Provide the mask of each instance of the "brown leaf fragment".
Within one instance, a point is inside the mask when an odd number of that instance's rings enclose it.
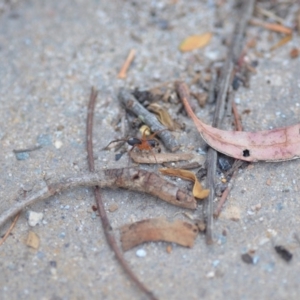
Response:
[[[277,43],[270,48],[270,51],[272,51],[280,47],[281,47],[290,41],[291,41],[292,37],[292,35],[287,35],[285,36]]]
[[[40,241],[39,237],[35,232],[31,231],[29,231],[26,242],[26,245],[32,248],[37,249],[39,248]]]
[[[152,103],[147,107],[148,109],[158,115],[158,119],[162,125],[166,126],[169,130],[175,130],[176,128],[175,124],[173,120],[167,110],[158,104],[156,103]]]
[[[201,184],[198,180],[196,176],[193,172],[187,170],[179,169],[165,168],[159,169],[159,171],[165,175],[179,177],[183,179],[189,180],[194,182],[193,191],[193,196],[199,199],[205,199],[209,194],[209,190],[207,189],[203,189]]]
[[[279,128],[266,131],[251,132],[237,131],[226,131],[207,125],[197,118],[189,103],[189,91],[187,85],[181,82],[176,82],[176,89],[184,105],[187,112],[194,122],[203,139],[214,149],[229,156],[242,160],[253,162],[260,161],[285,161],[300,158],[300,123],[295,125],[290,126],[283,128]]]
[[[201,48],[207,45],[210,41],[212,37],[212,33],[208,32],[201,35],[195,35],[187,37],[185,40],[183,40],[179,47],[179,50],[183,52],[191,51],[195,49]]]
[[[180,220],[175,220],[174,222],[170,222],[163,218],[155,218],[153,219],[148,219],[129,224],[122,226],[120,230],[121,238],[122,249],[126,251],[136,246],[146,242],[163,241],[169,242],[173,242],[185,247],[193,247],[195,239],[198,233],[198,229],[196,225]]]

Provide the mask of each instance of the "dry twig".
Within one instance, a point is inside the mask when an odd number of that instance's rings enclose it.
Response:
[[[255,0],[244,1],[240,14],[239,20],[236,24],[231,43],[228,53],[228,57],[222,69],[221,77],[219,83],[220,89],[216,92],[218,93],[212,127],[220,127],[224,114],[225,103],[230,85],[230,81],[232,77],[233,67],[238,62],[243,46],[245,30],[253,12]],[[204,210],[206,218],[206,240],[207,244],[213,243],[213,202],[215,195],[214,188],[215,184],[214,180],[216,172],[217,152],[210,147],[207,154],[207,185],[210,189],[210,193],[207,200],[205,201]]]
[[[162,131],[157,134],[160,138],[164,144],[166,148],[173,152],[178,150],[179,146],[176,140],[169,131],[165,130],[168,129],[162,125],[157,119],[157,117],[142,106],[129,91],[123,88],[124,89],[120,89],[118,97],[121,103],[122,102],[128,110],[132,112],[142,120],[145,124],[149,126],[152,132]]]
[[[26,207],[36,202],[44,200],[56,194],[68,189],[83,186],[91,187],[96,186],[103,188],[107,187],[112,188],[123,188],[150,194],[163,200],[169,203],[180,207],[192,209],[196,209],[196,200],[190,194],[179,188],[174,184],[164,179],[163,177],[151,172],[134,168],[123,168],[119,169],[111,169],[99,171],[95,173],[82,174],[81,176],[65,178],[52,183],[48,183],[44,182],[44,187],[35,192],[29,193],[24,197],[14,200],[15,204],[0,214],[0,227],[10,218],[16,215],[20,211]]]
[[[5,234],[0,241],[0,246],[4,243],[7,238],[15,226],[18,220],[21,213],[20,211],[15,217],[12,223],[8,229]]]
[[[135,56],[136,51],[134,50],[136,49],[131,49],[121,69],[118,75],[118,78],[122,79],[126,78],[127,74],[127,71]]]
[[[101,196],[99,186],[95,186],[94,190],[96,202],[99,214],[107,241],[110,247],[114,253],[118,261],[123,268],[125,272],[137,286],[137,287],[152,299],[156,299],[152,292],[143,284],[133,272],[130,267],[127,263],[121,251],[118,246],[115,238],[106,212],[104,206]],[[87,128],[87,145],[88,159],[89,169],[91,173],[95,172],[94,162],[92,137],[93,129],[93,121],[94,109],[97,96],[97,92],[92,88],[88,107]]]

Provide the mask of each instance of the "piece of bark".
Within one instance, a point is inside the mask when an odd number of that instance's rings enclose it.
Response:
[[[121,236],[122,249],[126,251],[136,246],[146,242],[160,241],[173,242],[185,247],[193,247],[195,239],[198,233],[198,229],[196,225],[185,221],[179,220],[175,220],[174,222],[170,222],[163,218],[154,218],[140,221],[122,226],[120,230]]]
[[[129,154],[133,161],[137,163],[152,164],[159,164],[167,162],[172,162],[188,160],[193,159],[195,155],[191,153],[157,153],[153,154],[150,152],[146,153],[130,151]]]

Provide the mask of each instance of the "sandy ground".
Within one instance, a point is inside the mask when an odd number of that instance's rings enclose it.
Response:
[[[224,19],[223,27],[215,27],[216,8],[213,1],[76,1],[60,0],[48,1],[27,0],[1,3],[0,10],[0,170],[0,211],[15,203],[14,198],[24,190],[36,189],[44,178],[59,178],[87,171],[85,144],[85,131],[88,99],[91,85],[100,91],[95,113],[94,146],[97,169],[128,166],[126,154],[117,163],[114,159],[115,152],[100,151],[110,140],[120,137],[121,133],[115,131],[112,123],[122,110],[117,99],[118,88],[123,86],[147,88],[178,79],[191,81],[189,70],[202,70],[204,65],[224,58],[227,51],[223,41],[230,36],[236,15],[230,0],[223,6],[219,17]],[[149,243],[125,252],[126,259],[139,278],[161,299],[299,299],[300,244],[294,240],[294,233],[299,233],[299,218],[300,160],[278,163],[256,163],[239,172],[225,207],[214,228],[215,245],[207,246],[201,234],[191,250],[172,244],[172,253],[166,251],[167,243]],[[12,234],[0,249],[0,299],[146,299],[132,284],[116,261],[105,240],[100,222],[92,208],[94,201],[92,191],[86,187],[65,192],[46,201],[33,205],[23,212]],[[247,34],[257,37],[257,50],[264,54],[253,57],[258,60],[257,73],[251,77],[250,88],[241,87],[234,97],[240,113],[248,109],[250,113],[241,115],[245,131],[255,131],[296,124],[300,118],[300,58],[290,59],[289,51],[300,44],[299,35],[295,34],[289,43],[271,53],[267,50],[281,38],[277,35],[258,27],[250,27]],[[163,216],[169,219],[186,219],[181,213],[187,210],[174,207],[150,196],[123,190],[103,190],[103,198],[107,209],[114,203],[119,208],[108,215],[117,237],[120,225],[144,219]],[[188,53],[178,52],[178,45],[186,36],[214,31],[212,42],[206,48]],[[187,131],[176,135],[182,146],[205,150],[205,146],[191,121],[186,116],[178,115],[179,120],[186,123]],[[117,78],[117,73],[131,48],[136,49],[137,55],[125,81]],[[202,110],[193,101],[198,116],[207,123],[211,123],[214,105],[208,105]],[[274,252],[274,245],[283,245],[293,253],[293,258],[288,264]],[[12,150],[32,147],[37,144],[42,145],[41,149],[29,153],[29,157],[18,160]],[[28,225],[28,210],[43,213],[43,220],[33,228]],[[26,246],[26,240],[30,230],[40,237],[40,245],[37,250]],[[251,250],[256,261],[251,266],[242,261],[241,255]],[[287,22],[291,21],[298,6],[293,4],[287,17]],[[135,252],[140,249],[146,250],[146,257],[138,257]],[[200,205],[198,211],[189,213],[197,218],[202,210]],[[199,154],[198,161],[203,164],[205,156]],[[0,230],[5,233],[8,224]],[[145,167],[152,171],[156,167]]]

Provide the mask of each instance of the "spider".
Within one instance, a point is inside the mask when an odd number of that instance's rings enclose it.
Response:
[[[109,145],[115,142],[121,142],[119,141],[127,142],[128,145],[132,146],[130,150],[129,149],[129,153],[135,148],[137,148],[142,151],[144,150],[149,151],[152,153],[155,159],[155,160],[157,164],[157,160],[155,155],[153,149],[159,146],[159,143],[155,137],[157,134],[168,129],[164,129],[159,131],[154,132],[154,133],[147,137],[146,133],[147,129],[146,128],[143,132],[142,137],[140,138],[135,137],[131,137],[127,139],[119,139],[111,141],[104,149],[108,149]]]

